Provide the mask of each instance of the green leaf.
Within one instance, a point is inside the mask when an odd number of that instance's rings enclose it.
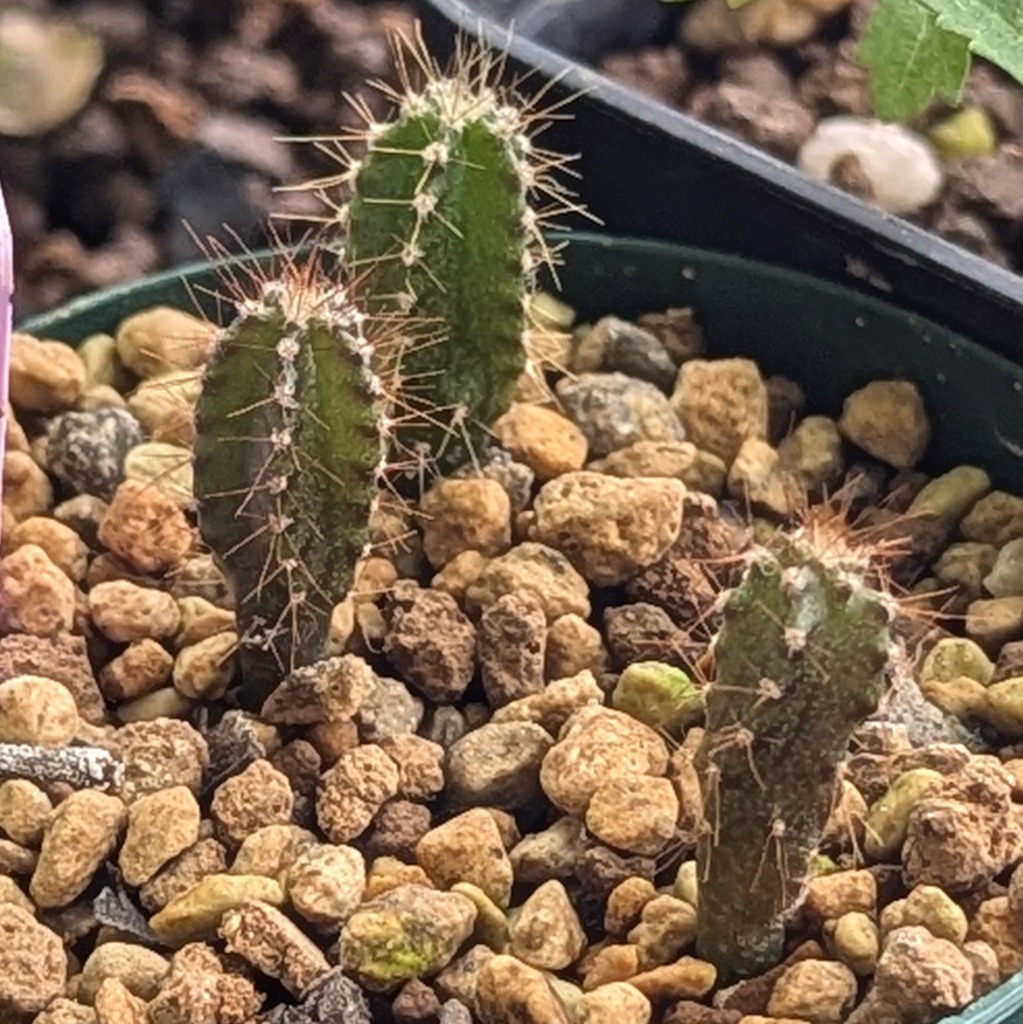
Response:
[[[887,120],[906,120],[922,110],[936,93],[951,103],[958,103],[970,62],[969,38],[940,25],[937,13],[930,6],[947,0],[881,0],[872,13],[858,49],[858,58],[871,70],[870,93],[876,115]],[[986,0],[1013,3],[1017,0]],[[980,4],[985,0],[971,0]]]
[[[971,51],[993,62],[1014,77],[1018,82],[1023,83],[1023,4],[1018,0],[922,0],[937,17],[937,23],[940,29],[966,37]]]

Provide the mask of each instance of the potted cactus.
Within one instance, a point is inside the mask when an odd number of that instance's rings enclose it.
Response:
[[[538,146],[542,118],[499,87],[500,63],[473,51],[444,73],[414,40],[391,120],[369,124],[335,179],[315,183],[345,244],[201,265],[79,301],[22,325],[14,339],[0,617],[0,845],[10,892],[1,902],[0,1009],[13,1020],[126,1013],[152,1020],[257,1020],[633,1021],[695,1020],[934,1021],[971,1006],[963,1020],[1002,1022],[1017,997],[1023,836],[1017,806],[1020,679],[1011,666],[1023,614],[1012,580],[1018,497],[992,487],[1023,487],[1011,445],[1023,372],[963,338],[870,298],[783,270],[663,243],[547,232],[537,193],[574,208],[557,175],[566,161]],[[901,591],[915,584],[936,609],[920,669],[904,671],[920,627]],[[188,297],[206,294],[233,307],[211,326],[188,317]],[[968,609],[964,637],[941,613],[945,597]]]

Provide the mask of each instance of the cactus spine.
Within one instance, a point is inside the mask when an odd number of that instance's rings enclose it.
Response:
[[[243,678],[242,699],[256,706],[288,671],[323,657],[333,606],[344,597],[353,580],[356,563],[364,548],[383,455],[385,417],[379,385],[369,365],[372,346],[363,334],[363,316],[352,306],[344,289],[327,281],[315,260],[301,270],[291,265],[279,280],[262,282],[261,296],[240,302],[237,318],[224,330],[206,368],[198,404],[195,472],[200,534],[224,568],[235,595]]]
[[[357,137],[366,147],[360,160],[342,152],[346,173],[326,184],[349,183],[353,193],[340,218],[348,229],[345,260],[357,294],[369,312],[411,314],[427,328],[430,338],[409,344],[400,361],[401,388],[414,415],[395,427],[395,441],[403,457],[431,471],[448,472],[480,451],[488,425],[507,409],[528,358],[523,343],[527,300],[536,266],[550,257],[538,227],[555,210],[539,214],[529,202],[540,191],[570,206],[549,171],[564,161],[538,150],[531,140],[538,118],[496,87],[499,64],[484,51],[459,56],[449,77],[443,74],[418,40],[399,45],[404,88],[389,95],[398,108],[391,123],[375,123],[366,110],[367,129]],[[406,67],[410,59],[427,75],[424,87],[414,88]]]
[[[704,780],[704,828],[697,852],[700,885],[697,954],[715,963],[724,978],[748,977],[774,966],[782,956],[786,915],[798,906],[836,795],[840,769],[854,728],[878,706],[890,649],[890,598],[867,584],[869,556],[846,546],[836,531],[810,526],[781,541],[778,551],[755,548],[742,581],[725,599],[723,624],[714,644],[716,679],[706,692],[706,730],[696,758]]]

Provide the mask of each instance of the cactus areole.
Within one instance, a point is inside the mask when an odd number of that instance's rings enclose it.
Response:
[[[723,624],[714,646],[716,677],[706,694],[706,729],[696,760],[704,780],[704,826],[697,853],[700,884],[697,954],[715,964],[724,979],[756,975],[777,964],[782,957],[786,916],[799,906],[825,824],[835,804],[840,769],[854,728],[878,707],[890,646],[890,598],[865,583],[863,559],[840,545],[802,531],[784,542],[782,550],[755,549],[742,581],[726,598]]]
[[[382,463],[385,422],[377,380],[369,365],[371,346],[362,333],[363,317],[349,303],[344,289],[325,281],[314,268],[286,272],[279,281],[264,282],[261,297],[241,303],[237,318],[223,332],[206,370],[197,411],[195,471],[200,533],[221,564],[234,591],[240,640],[243,702],[256,707],[289,671],[324,657],[332,610],[352,586],[356,564],[367,542],[368,523]]]

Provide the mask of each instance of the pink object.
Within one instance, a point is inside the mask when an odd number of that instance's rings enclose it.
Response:
[[[2,467],[6,438],[6,413],[9,390],[9,374],[12,325],[12,301],[14,289],[14,278],[12,237],[9,219],[3,195],[2,187],[0,187],[0,467]],[[0,499],[2,499],[2,472],[0,472]]]

